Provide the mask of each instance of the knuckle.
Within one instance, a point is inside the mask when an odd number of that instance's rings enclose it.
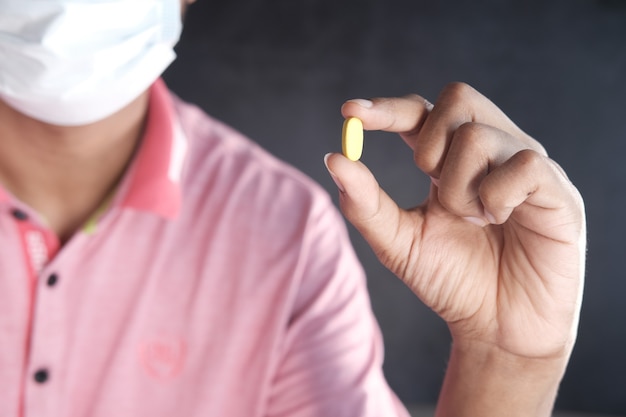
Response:
[[[539,168],[543,164],[545,164],[546,157],[534,150],[529,149],[525,149],[520,151],[513,156],[515,163],[519,165],[523,170],[528,171],[534,171]]]
[[[480,124],[471,122],[467,122],[459,126],[454,134],[454,138],[455,142],[459,142],[465,146],[474,146],[480,144],[486,133],[486,130],[484,126]]]
[[[475,95],[476,90],[468,84],[463,82],[453,82],[446,85],[443,89],[440,98],[445,101],[453,103],[463,102]]]

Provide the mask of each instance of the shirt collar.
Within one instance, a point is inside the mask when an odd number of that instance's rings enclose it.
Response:
[[[181,203],[180,180],[187,150],[187,140],[175,115],[169,91],[162,79],[158,79],[152,86],[150,90],[149,107],[144,135],[134,160],[120,189],[120,207],[152,212],[169,219],[175,218],[180,208]]]

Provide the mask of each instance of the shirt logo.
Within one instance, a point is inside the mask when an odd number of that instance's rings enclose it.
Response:
[[[161,337],[139,343],[139,353],[140,361],[145,371],[152,377],[159,380],[169,380],[174,378],[179,374],[183,367],[185,352],[185,343],[181,340]]]

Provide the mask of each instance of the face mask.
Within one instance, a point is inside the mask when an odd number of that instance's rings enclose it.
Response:
[[[180,0],[0,0],[0,98],[19,112],[46,123],[67,126],[87,124],[104,119],[129,104],[150,86],[175,58],[173,48],[181,32]]]

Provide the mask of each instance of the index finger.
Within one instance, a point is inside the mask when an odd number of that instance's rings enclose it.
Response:
[[[415,161],[419,168],[432,177],[439,178],[440,172],[455,131],[465,123],[479,123],[494,127],[516,138],[526,147],[546,155],[545,149],[535,140],[526,134],[518,127],[493,103],[467,84],[461,83],[451,83],[443,90],[434,106],[421,96],[413,94],[396,98],[377,98],[370,100],[350,100],[341,107],[344,116],[353,116],[362,119],[365,130],[381,130],[399,133],[402,138],[413,151]]]
[[[390,132],[400,133],[404,135],[419,131],[423,125],[433,105],[421,96],[415,94],[411,94],[402,97],[392,98],[374,98],[370,100],[356,99],[346,101],[341,108],[342,115],[347,118],[354,117],[361,119],[365,130],[380,130]]]

